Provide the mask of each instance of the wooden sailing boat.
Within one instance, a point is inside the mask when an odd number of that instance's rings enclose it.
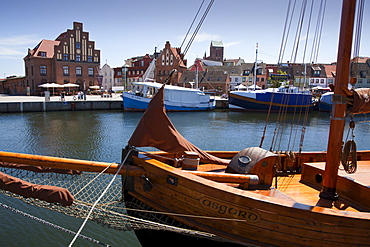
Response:
[[[358,160],[358,172],[349,175],[342,171],[338,173],[342,155],[342,144],[347,102],[352,93],[347,90],[354,17],[356,0],[344,0],[343,5],[341,30],[339,46],[336,83],[327,153],[299,153],[294,160],[285,155],[279,155],[260,148],[248,148],[240,152],[207,152],[223,160],[219,160],[207,157],[176,134],[174,138],[166,135],[175,132],[174,127],[169,122],[167,132],[161,132],[152,137],[148,133],[152,126],[144,122],[150,118],[149,108],[129,142],[133,146],[153,146],[165,151],[161,152],[142,152],[137,156],[132,156],[132,164],[146,170],[145,178],[133,178],[125,182],[127,200],[136,199],[158,212],[163,212],[179,222],[194,229],[218,235],[224,241],[230,241],[241,245],[308,246],[370,246],[370,183],[366,177],[370,174],[369,151],[358,152],[352,158],[351,164]],[[274,178],[276,164],[281,175]],[[231,159],[229,164],[224,164],[224,159]],[[287,167],[296,172],[286,173]],[[177,142],[182,148],[174,147]],[[162,120],[156,118],[157,124]],[[274,181],[276,186],[272,188]]]
[[[358,171],[352,175],[338,170],[342,155],[342,142],[347,100],[353,94],[345,90],[348,78],[350,49],[356,0],[344,0],[337,70],[337,77],[327,152],[317,152],[297,153],[294,158],[286,154],[277,154],[255,146],[241,151],[212,151],[204,152],[190,143],[178,133],[167,117],[163,105],[163,86],[152,100],[123,153],[123,165],[83,161],[0,152],[0,161],[5,162],[71,169],[98,173],[107,168],[105,172],[114,173],[118,172],[122,175],[123,187],[128,213],[133,214],[139,208],[144,207],[143,215],[155,215],[151,220],[158,220],[158,224],[168,224],[168,219],[173,219],[174,229],[187,228],[198,238],[186,237],[196,243],[200,237],[236,245],[257,246],[370,246],[370,184],[367,176],[370,174],[370,151],[359,151],[349,160],[348,167],[353,168],[356,159],[358,164]],[[187,242],[177,238],[163,237],[158,244],[166,240],[170,244],[179,245]],[[163,150],[152,152],[139,152],[135,147],[150,146]],[[159,236],[160,231],[150,230],[152,235]],[[359,94],[355,92],[354,100],[356,109],[356,99]],[[366,109],[360,104],[360,109]]]

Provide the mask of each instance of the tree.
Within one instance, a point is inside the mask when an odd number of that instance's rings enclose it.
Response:
[[[271,77],[268,77],[269,84],[272,85],[269,87],[276,88],[277,88],[281,86],[283,82],[287,80],[287,73],[280,70],[279,71],[278,69],[277,74],[271,74]]]

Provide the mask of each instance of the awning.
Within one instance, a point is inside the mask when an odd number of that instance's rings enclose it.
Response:
[[[37,87],[50,88],[58,88],[63,87],[65,86],[55,83],[44,83],[46,84],[42,84]]]

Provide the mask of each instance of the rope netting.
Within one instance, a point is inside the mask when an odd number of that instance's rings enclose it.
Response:
[[[186,226],[174,220],[167,215],[160,212],[156,212],[144,204],[137,200],[126,202],[123,199],[123,195],[122,180],[121,176],[116,176],[109,188],[99,201],[90,215],[89,220],[96,222],[100,225],[122,231],[126,231],[143,229],[162,230],[175,232],[196,237],[207,238],[219,241],[226,241],[214,235],[190,229]],[[86,218],[93,205],[101,195],[111,181],[114,175],[102,173],[83,172],[77,175],[53,173],[40,173],[19,169],[0,167],[0,171],[9,175],[34,184],[55,186],[67,189],[74,196],[74,203],[70,206],[63,206],[59,204],[46,202],[35,198],[27,198],[4,190],[0,190],[4,194],[21,200],[29,204],[56,211],[72,217],[81,218]],[[136,213],[127,214],[128,210]]]

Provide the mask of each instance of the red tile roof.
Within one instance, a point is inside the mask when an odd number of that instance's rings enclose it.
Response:
[[[60,41],[46,40],[42,40],[31,52],[32,56],[37,57],[42,57],[52,58],[54,55],[54,46],[59,45]],[[46,52],[46,56],[42,56],[42,52]]]

